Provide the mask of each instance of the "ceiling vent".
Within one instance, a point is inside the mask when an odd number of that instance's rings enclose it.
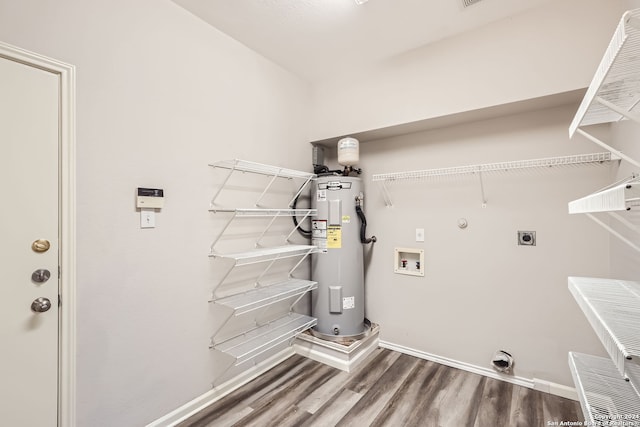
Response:
[[[463,8],[465,8],[473,5],[474,4],[478,3],[482,0],[461,0],[461,1]]]

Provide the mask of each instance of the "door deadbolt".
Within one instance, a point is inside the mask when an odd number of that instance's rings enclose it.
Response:
[[[44,239],[38,239],[33,242],[31,247],[34,252],[42,253],[48,251],[50,247],[50,243],[48,240]]]
[[[31,278],[33,282],[39,283],[43,283],[47,281],[50,278],[51,274],[49,270],[45,269],[39,269],[35,271],[32,274]]]
[[[31,305],[31,309],[33,312],[40,313],[48,311],[51,307],[51,301],[47,298],[40,297],[40,298],[35,299]]]

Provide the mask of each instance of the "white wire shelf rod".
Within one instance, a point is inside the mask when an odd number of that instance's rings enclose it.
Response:
[[[373,174],[372,181],[394,181],[429,178],[457,175],[472,174],[494,172],[502,172],[512,170],[534,168],[545,168],[557,166],[562,166],[586,164],[591,163],[601,163],[614,160],[610,152],[604,152],[600,153],[595,153],[574,155],[536,159],[493,163],[434,169],[378,174]]]

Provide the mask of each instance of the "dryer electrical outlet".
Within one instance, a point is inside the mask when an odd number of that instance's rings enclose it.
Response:
[[[529,246],[536,246],[536,232],[534,231],[518,231],[518,245]]]

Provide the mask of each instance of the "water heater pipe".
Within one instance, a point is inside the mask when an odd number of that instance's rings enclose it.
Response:
[[[356,204],[355,209],[358,216],[361,222],[360,237],[361,243],[366,244],[375,243],[377,240],[376,236],[372,236],[371,238],[366,238],[366,231],[367,223],[365,215],[361,207],[361,203],[362,201],[361,197],[356,197]]]

